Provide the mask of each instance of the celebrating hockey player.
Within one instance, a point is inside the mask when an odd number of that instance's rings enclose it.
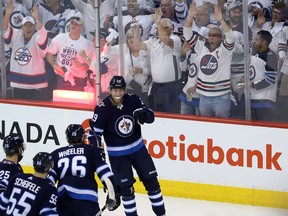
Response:
[[[103,134],[106,145],[111,167],[116,179],[117,186],[120,188],[124,209],[126,216],[137,216],[137,213],[133,183],[135,183],[132,167],[135,169],[147,192],[155,215],[160,216],[165,215],[165,211],[164,202],[157,176],[157,172],[153,161],[144,144],[141,132],[141,124],[154,122],[154,114],[152,110],[148,109],[139,97],[133,94],[125,94],[126,82],[122,76],[114,76],[110,82],[110,95],[99,104],[95,108],[92,120],[93,121],[91,130],[89,132],[88,139],[93,143],[96,139],[100,140]]]
[[[102,158],[101,153],[95,144],[87,145],[83,143],[85,136],[85,131],[81,125],[77,124],[70,124],[66,130],[66,138],[69,145],[58,149],[51,153],[55,163],[55,167],[51,172],[49,178],[55,182],[58,180],[58,192],[59,200],[58,211],[60,216],[73,215],[97,215],[100,210],[98,202],[98,186],[94,176],[95,172],[96,172],[98,176],[108,191],[108,196],[106,202],[106,206],[109,208],[113,208],[116,204],[116,194],[114,188],[114,181],[113,174],[108,166]]]
[[[33,216],[37,215],[42,216],[59,216],[56,209],[57,203],[57,190],[47,178],[47,174],[53,166],[53,162],[52,158],[50,154],[45,152],[38,152],[33,159],[34,174],[20,174],[14,175],[8,185],[7,190],[0,194],[0,215],[13,216],[18,215]]]
[[[22,138],[16,134],[12,134],[7,136],[6,136],[3,141],[3,148],[6,155],[5,159],[3,159],[0,163],[0,169],[2,174],[0,176],[0,193],[1,193],[6,190],[9,181],[14,175],[19,173],[23,173],[22,167],[19,163],[23,157],[24,149],[25,151],[25,146],[24,142]]]

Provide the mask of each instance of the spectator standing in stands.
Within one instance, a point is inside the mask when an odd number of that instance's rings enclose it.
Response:
[[[40,3],[38,9],[40,18],[45,28],[48,32],[49,43],[56,35],[60,33],[64,33],[65,31],[65,26],[66,18],[71,10],[66,9],[65,7],[60,4],[59,0],[47,0],[43,2],[45,3]]]
[[[192,47],[192,49],[187,41],[185,41],[182,47],[181,52],[181,70],[183,71],[187,70],[188,74],[187,82],[183,88],[181,94],[180,93],[179,98],[181,101],[181,114],[185,114],[200,115],[199,110],[199,95],[196,91],[196,87],[197,83],[199,67],[200,63],[199,60],[199,56],[195,51]],[[207,40],[209,29],[205,27],[201,27],[201,28],[198,32],[199,36],[202,39]]]
[[[157,24],[157,37],[153,37],[146,41],[141,42],[139,35],[140,33],[138,25],[134,31],[134,45],[136,49],[147,51],[150,53],[151,65],[152,85],[150,99],[150,106],[154,111],[176,113],[180,113],[180,100],[177,98],[183,88],[182,83],[182,76],[180,67],[181,55],[181,41],[179,37],[172,34],[173,28],[171,19],[165,18],[161,18],[161,12],[157,9],[154,16],[155,23]]]
[[[271,117],[272,113],[275,108],[277,85],[277,57],[275,53],[269,49],[269,45],[272,41],[272,37],[271,33],[265,30],[260,30],[257,34],[254,40],[254,51],[249,65],[250,77],[251,82],[250,87],[251,108],[252,120],[272,121]]]
[[[21,29],[22,25],[22,19],[26,16],[31,16],[31,12],[33,5],[33,1],[31,0],[14,0],[13,3],[14,8],[9,20],[9,24],[12,28],[17,29]],[[5,7],[6,9],[8,5],[10,0],[4,0],[3,3]]]
[[[57,209],[56,210],[57,202],[57,191],[54,185],[47,179],[47,175],[50,170],[53,166],[53,162],[52,158],[50,154],[45,152],[38,152],[33,159],[34,174],[18,174],[14,175],[8,185],[7,190],[0,195],[0,215],[12,216],[17,215],[22,215],[33,216],[37,215],[42,216],[58,216]]]
[[[197,7],[197,12],[194,18],[194,21],[192,25],[192,30],[196,32],[198,32],[201,28],[202,27],[207,27],[210,23],[211,25],[209,10],[207,6],[203,5]]]
[[[119,75],[118,68],[118,54],[115,53],[107,55],[104,54],[103,49],[105,45],[107,40],[112,43],[118,37],[118,33],[113,29],[110,28],[108,32],[105,28],[100,28],[100,63],[101,87],[101,98],[106,98],[104,97],[108,96],[109,86],[110,81],[114,75]],[[79,53],[86,61],[89,66],[90,71],[96,71],[96,61],[99,61],[98,59],[90,59],[87,55],[85,50],[81,50]],[[94,45],[95,48],[96,46],[96,42],[95,31],[89,33],[93,36],[93,37],[92,41]]]
[[[284,27],[288,25],[285,21],[284,16],[285,18],[285,13],[287,13],[286,9],[286,5],[282,2],[278,2],[273,5],[272,18],[272,20],[267,22],[266,21],[263,13],[261,11],[258,15],[255,32],[256,33],[261,30],[266,30],[270,32],[273,38],[269,46],[270,49],[277,55],[280,62],[280,66],[281,66],[287,53],[287,41],[285,36],[285,32],[283,31]],[[287,30],[287,26],[285,29]]]
[[[130,27],[131,23],[138,22],[140,26],[141,32],[141,36],[142,40],[146,40],[148,37],[150,33],[151,27],[153,23],[153,18],[151,13],[140,8],[140,5],[138,0],[128,0],[127,3],[127,11],[123,12],[122,18],[123,20],[123,31],[124,35]],[[104,24],[104,28],[108,29],[110,28],[114,28],[117,32],[118,30],[118,22],[119,24],[118,16],[110,17],[108,16],[105,20]]]
[[[0,193],[1,193],[7,189],[7,186],[10,180],[14,175],[19,173],[23,173],[22,166],[18,163],[22,160],[24,151],[25,150],[25,146],[24,142],[22,138],[16,134],[13,134],[6,136],[3,141],[3,147],[6,157],[0,163],[0,168],[1,172],[0,179]]]
[[[110,86],[110,96],[106,97],[102,102],[95,107],[92,119],[92,125],[87,138],[94,144],[96,138],[100,140],[103,135],[107,149],[110,164],[115,177],[117,186],[120,188],[125,214],[127,216],[138,216],[135,198],[135,193],[133,185],[136,181],[134,177],[134,168],[140,180],[143,184],[148,194],[154,214],[158,216],[165,216],[165,209],[164,202],[157,175],[158,175],[152,158],[148,152],[143,140],[141,133],[141,125],[145,123],[153,123],[154,119],[154,112],[146,107],[142,101],[137,95],[125,93],[126,83],[122,76],[115,76],[111,79]]]
[[[139,50],[135,49],[134,44],[134,30],[131,28],[125,32],[126,42],[124,49],[124,68],[125,80],[127,84],[127,88],[126,89],[127,93],[134,93],[142,99],[145,104],[148,104],[148,92],[152,79],[151,75],[150,64],[149,53],[143,50]],[[103,50],[103,54],[109,58],[109,56],[115,56],[118,61],[119,70],[120,68],[120,50],[119,45],[111,46],[113,41],[106,43]],[[133,23],[132,25],[137,25],[140,23]],[[119,73],[120,75],[120,70]]]
[[[47,51],[48,46],[48,41],[47,32],[43,26],[39,16],[37,4],[34,4],[32,12],[33,17],[27,16],[22,20],[22,27],[20,31],[8,26],[9,20],[13,11],[13,0],[10,0],[6,8],[6,13],[2,24],[4,32],[5,43],[11,47],[12,51],[10,63],[10,70],[9,74],[10,82],[10,86],[14,88],[14,98],[36,100],[50,100],[48,89],[48,81],[45,69],[44,57]]]
[[[209,26],[210,29],[208,35],[208,43],[205,43],[205,40],[199,38],[198,34],[192,31],[193,20],[197,12],[196,4],[192,2],[189,9],[189,14],[184,27],[184,34],[185,38],[195,50],[195,51],[199,56],[200,61],[196,91],[200,94],[200,100],[199,105],[200,115],[205,116],[212,116],[225,118],[229,118],[231,105],[230,101],[231,83],[231,73],[230,68],[234,45],[235,40],[234,35],[231,29],[223,19],[220,7],[216,6],[214,7],[215,14],[215,18],[217,21],[218,25],[213,24]],[[225,38],[223,41],[223,35],[220,26],[224,30]]]
[[[65,33],[57,35],[51,42],[47,55],[47,59],[53,68],[56,74],[58,74],[57,89],[69,90],[80,91],[85,91],[86,84],[88,73],[89,66],[83,58],[79,54],[79,50],[85,50],[89,58],[93,60],[93,54],[95,54],[92,42],[81,36],[81,32],[83,27],[83,18],[80,12],[75,12],[70,21],[70,32]],[[55,63],[53,55],[57,55]]]
[[[90,143],[90,145],[84,144],[83,142],[85,138],[85,131],[81,125],[77,124],[70,124],[65,131],[67,143],[70,145],[54,150],[51,154],[55,164],[54,168],[49,174],[49,179],[54,183],[58,182],[57,186],[58,190],[58,211],[60,216],[73,215],[96,215],[100,210],[98,200],[98,186],[95,177],[95,172],[108,191],[107,202],[106,202],[108,210],[114,208],[116,204],[116,194],[114,176],[101,154],[103,153],[96,143]]]
[[[240,118],[245,118],[245,105],[244,88],[238,88],[238,83],[243,80],[244,74],[244,39],[243,32],[242,9],[242,2],[235,0],[229,0],[225,5],[225,11],[227,15],[227,23],[232,30],[235,38],[235,45],[232,57],[231,68],[231,78],[232,94],[235,100],[231,107],[231,117]],[[249,40],[248,38],[249,43],[249,47],[251,47],[252,39],[252,31],[248,26]]]
[[[181,41],[184,41],[183,34],[183,26],[188,13],[188,11],[186,3],[182,0],[161,0],[160,5],[161,14],[161,18],[167,18],[171,20],[172,22],[173,30],[173,34],[177,35],[180,37]],[[157,25],[154,21],[154,23],[151,29],[151,35],[152,35],[156,36],[157,32]]]
[[[71,1],[77,10],[80,11],[83,17],[85,29],[86,36],[88,40],[92,41],[94,36],[90,34],[90,32],[94,32],[96,27],[95,24],[97,23],[97,19],[95,13],[95,0],[89,1],[89,2],[85,0],[71,0]],[[103,24],[106,16],[113,16],[117,13],[116,6],[115,6],[117,1],[115,0],[106,0],[104,1],[99,1],[100,6],[99,11],[100,9],[100,27],[103,28]]]

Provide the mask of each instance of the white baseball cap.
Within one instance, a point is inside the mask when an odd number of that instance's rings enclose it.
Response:
[[[77,11],[71,16],[70,20],[71,21],[69,22],[74,21],[79,25],[82,25],[84,23],[82,14],[78,11]]]
[[[35,25],[35,21],[33,17],[29,16],[27,16],[23,18],[22,21],[22,25],[23,25],[28,22],[30,22],[34,25]]]

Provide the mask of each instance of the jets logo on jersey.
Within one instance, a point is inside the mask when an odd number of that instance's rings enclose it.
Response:
[[[13,28],[20,29],[22,25],[22,21],[23,19],[26,15],[20,11],[15,11],[11,14],[10,19],[10,24]]]
[[[119,136],[124,137],[128,137],[133,133],[134,127],[134,120],[131,116],[125,115],[117,119],[117,121],[115,123],[115,129]]]
[[[197,67],[195,63],[192,63],[189,67],[189,72],[188,76],[191,78],[195,77],[197,74]]]
[[[218,62],[216,58],[212,55],[210,54],[208,54],[204,56],[201,59],[200,64],[200,68],[205,75],[211,75],[215,73],[215,72],[218,68]]]
[[[19,65],[24,66],[28,64],[31,60],[32,56],[30,52],[27,47],[22,47],[17,50],[16,50],[15,54],[15,58],[14,59]]]
[[[253,80],[254,79],[256,75],[256,71],[254,66],[250,66],[249,69],[250,76],[250,80]]]

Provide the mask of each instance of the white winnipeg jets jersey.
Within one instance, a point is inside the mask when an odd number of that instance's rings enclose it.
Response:
[[[45,68],[44,58],[46,54],[48,46],[48,41],[47,32],[44,27],[43,27],[34,34],[28,43],[24,43],[24,38],[22,30],[14,29],[10,27],[4,34],[4,40],[6,45],[11,47],[12,51],[11,53],[10,70],[10,85],[13,87],[27,89],[35,89],[44,88],[48,86],[46,73]]]

